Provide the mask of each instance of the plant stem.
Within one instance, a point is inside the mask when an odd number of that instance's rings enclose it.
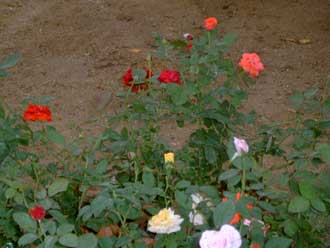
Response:
[[[44,236],[43,240],[47,239],[45,238],[47,237],[43,228],[40,220],[36,221],[38,222],[42,236],[43,238]]]
[[[242,187],[241,192],[242,196],[243,196],[245,192],[246,182],[246,169],[244,165],[243,166],[243,162],[241,162],[241,166],[243,170],[242,179]]]

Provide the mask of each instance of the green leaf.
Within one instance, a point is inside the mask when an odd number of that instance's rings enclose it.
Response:
[[[222,40],[225,45],[229,45],[233,44],[236,39],[237,36],[236,33],[230,33],[226,34],[223,38],[223,40]]]
[[[286,248],[290,247],[290,246],[292,242],[292,240],[287,238],[279,237],[275,237],[271,239],[266,243],[266,244],[265,248]]]
[[[311,203],[312,207],[321,212],[326,212],[326,207],[324,203],[321,199],[317,198],[313,199],[312,198]]]
[[[284,238],[280,237],[276,237],[271,239],[266,243],[266,244],[265,248],[286,248],[290,247],[291,243],[292,243],[292,239]]]
[[[0,71],[0,78],[3,78],[8,76],[10,74],[8,72],[1,70]]]
[[[217,162],[218,154],[216,150],[212,147],[208,146],[205,146],[204,149],[205,156],[207,161],[211,164],[215,164]]]
[[[49,210],[49,214],[59,223],[61,224],[66,223],[66,219],[65,217],[60,211],[56,210]]]
[[[269,203],[264,201],[259,201],[258,204],[260,207],[269,212],[274,213],[276,212],[275,208]]]
[[[289,204],[288,211],[292,213],[299,213],[304,212],[308,210],[310,206],[310,204],[308,200],[300,196],[296,196],[291,200]]]
[[[214,224],[218,227],[219,227],[225,224],[228,224],[235,214],[236,212],[235,204],[234,203],[232,200],[228,200],[225,202],[221,202],[223,203],[218,204],[214,210],[213,214],[213,218]]]
[[[221,174],[220,173],[219,180],[219,181],[223,181],[231,178],[237,175],[238,175],[239,171],[240,170],[234,169],[230,169],[226,171]]]
[[[31,216],[24,212],[17,212],[13,214],[13,218],[16,223],[20,226],[20,228],[28,232],[35,233],[37,229],[37,225],[36,221],[31,218]]]
[[[62,236],[59,240],[59,243],[65,246],[70,247],[78,247],[78,239],[77,235],[73,234],[69,233],[71,234],[66,234]]]
[[[188,203],[188,199],[186,195],[185,196],[184,192],[176,190],[175,193],[175,199],[178,204],[182,207],[185,208],[189,208]]]
[[[116,243],[115,247],[121,248],[124,247],[130,243],[131,243],[132,239],[132,238],[128,236],[126,236],[118,238],[117,242]]]
[[[67,223],[63,223],[65,224],[62,224],[58,227],[57,232],[58,235],[61,236],[66,235],[64,234],[71,233],[74,229],[74,225]]]
[[[30,244],[39,238],[38,237],[36,234],[32,233],[28,233],[26,234],[19,238],[21,239],[18,240],[18,244],[19,246],[23,246],[29,244]]]
[[[53,127],[48,126],[47,129],[47,135],[50,141],[51,141],[56,144],[63,146],[65,145],[65,139],[63,135],[62,135]]]
[[[55,195],[56,194],[60,192],[63,192],[67,190],[69,184],[69,180],[68,180],[64,178],[58,178],[49,186],[48,190],[48,194],[50,197]]]
[[[83,235],[78,238],[78,247],[81,248],[96,248],[98,244],[98,241],[94,234],[90,233],[86,233],[88,234]]]
[[[183,189],[187,188],[192,184],[188,181],[186,180],[182,180],[178,182],[175,187],[177,189]]]
[[[47,231],[50,235],[54,235],[56,232],[57,227],[55,221],[50,219],[46,219],[48,220],[45,220],[41,223],[43,228],[46,233]]]
[[[310,98],[314,96],[315,96],[319,89],[317,86],[313,86],[315,87],[312,87],[308,89],[304,92],[304,97],[309,98]]]
[[[292,237],[297,233],[298,229],[299,229],[297,224],[292,220],[289,219],[284,222],[284,232],[290,237]]]
[[[20,53],[16,53],[12,55],[11,55],[1,62],[0,63],[0,69],[4,69],[14,66],[18,61],[21,57],[21,54]]]
[[[317,192],[312,184],[308,182],[300,182],[299,185],[299,189],[302,196],[307,199],[310,200],[317,198]]]
[[[187,102],[189,95],[187,91],[182,88],[183,87],[175,83],[169,83],[171,84],[166,84],[165,88],[166,86],[167,93],[171,98],[171,99],[175,105],[180,106],[178,105],[182,105]]]
[[[12,188],[8,188],[5,192],[5,195],[6,199],[9,199],[14,197],[17,191],[16,190]]]
[[[45,239],[44,244],[44,248],[53,248],[58,240],[58,238],[56,237],[51,236],[47,236]]]
[[[109,165],[109,161],[107,159],[103,159],[97,164],[96,168],[96,172],[99,174],[102,174],[106,172],[108,169]]]
[[[295,108],[293,109],[297,109],[301,108],[302,105],[304,101],[304,95],[300,92],[295,91],[293,95],[288,98],[290,107]]]
[[[318,144],[316,148],[316,150],[319,154],[321,159],[328,164],[330,164],[330,145],[328,144]]]
[[[143,173],[143,183],[148,187],[153,188],[155,185],[155,178],[152,172],[152,171],[145,169]]]
[[[4,119],[5,117],[5,110],[0,101],[0,119]]]

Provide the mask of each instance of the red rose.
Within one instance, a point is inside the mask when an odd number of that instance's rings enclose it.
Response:
[[[204,26],[206,30],[210,31],[214,29],[218,23],[217,19],[214,17],[210,17],[204,20]]]
[[[29,104],[27,108],[24,113],[23,119],[26,121],[52,121],[52,117],[51,112],[46,106],[42,106],[33,104]]]
[[[181,84],[181,82],[180,73],[174,70],[164,70],[166,71],[162,71],[158,78],[158,80],[162,83],[172,83]]]
[[[32,209],[28,211],[30,212],[28,212],[33,219],[36,220],[40,220],[44,218],[46,214],[46,213],[43,207],[39,205],[37,205]]]
[[[148,84],[146,83],[134,85],[133,83],[133,87],[131,83],[133,81],[133,77],[132,70],[130,67],[123,76],[122,79],[123,84],[132,88],[132,92],[134,92],[136,93],[141,90],[146,90],[148,88]],[[146,68],[145,67],[143,68],[146,72],[146,79],[152,77],[152,72],[151,72]]]

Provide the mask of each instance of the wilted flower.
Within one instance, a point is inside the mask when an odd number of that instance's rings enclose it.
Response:
[[[249,73],[251,77],[256,77],[259,75],[260,71],[264,70],[264,66],[260,59],[260,57],[255,53],[244,53],[239,63],[239,66],[243,68],[244,71]]]
[[[236,151],[231,160],[232,161],[236,158],[240,156],[242,156],[242,154],[247,153],[248,153],[249,149],[249,147],[247,143],[244,139],[241,139],[234,137],[234,143]]]
[[[180,225],[183,221],[183,220],[179,215],[175,215],[173,210],[170,208],[167,208],[163,209],[156,215],[151,218],[148,223],[148,231],[155,233],[163,234],[167,234],[179,231],[181,229]]]
[[[164,158],[165,164],[168,163],[174,163],[174,156],[175,156],[173,152],[169,152],[164,154]]]
[[[193,36],[189,33],[184,33],[183,35],[184,39],[189,40],[193,40]]]
[[[35,220],[40,220],[44,218],[46,214],[46,213],[43,207],[39,205],[37,205],[32,209],[30,209],[28,213],[29,213],[31,217]]]
[[[214,17],[210,17],[204,20],[204,26],[206,30],[210,31],[214,29],[218,23],[217,19]]]
[[[240,234],[233,226],[229,225],[223,225],[220,230],[221,231],[208,230],[204,231],[199,242],[201,248],[238,248],[241,246],[242,242]]]

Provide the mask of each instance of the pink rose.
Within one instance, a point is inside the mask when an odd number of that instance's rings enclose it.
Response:
[[[243,153],[248,153],[249,149],[249,147],[247,143],[244,139],[241,139],[234,137],[234,143],[236,150],[236,151],[240,157]]]
[[[223,225],[220,230],[221,231],[208,230],[204,231],[199,242],[200,247],[203,248],[238,248],[241,246],[242,242],[240,234],[233,226],[229,225]]]

